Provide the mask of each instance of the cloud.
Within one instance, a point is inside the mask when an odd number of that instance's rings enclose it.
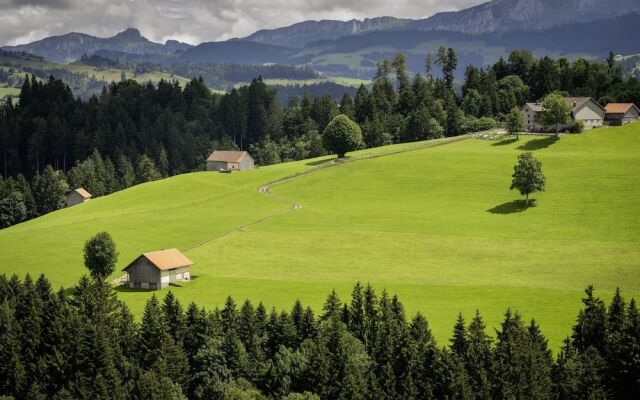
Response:
[[[345,20],[388,15],[409,18],[423,18],[440,11],[456,10],[480,3],[484,0],[396,0],[392,2],[385,0],[352,0],[348,2],[335,0],[316,0],[312,1],[294,0],[0,0],[0,43],[13,45],[33,41],[47,36],[63,34],[74,31],[100,36],[110,36],[129,27],[138,28],[145,37],[155,41],[171,39],[183,40],[195,43],[247,36],[257,30],[281,27],[309,19],[336,19]]]

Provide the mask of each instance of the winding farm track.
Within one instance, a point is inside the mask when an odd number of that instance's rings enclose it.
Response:
[[[284,214],[302,209],[302,205],[293,201],[274,195],[271,191],[272,188],[287,182],[310,175],[329,168],[357,161],[376,158],[429,148],[475,137],[478,137],[488,132],[503,132],[495,131],[480,132],[453,137],[422,142],[425,145],[396,148],[386,152],[370,154],[366,154],[345,159],[330,159],[304,172],[284,177],[280,179],[261,186],[258,190],[263,195],[290,206],[288,209],[265,216],[214,236],[183,250],[185,253],[231,234],[261,223]]]
[[[365,154],[345,159],[330,159],[304,172],[284,177],[275,181],[266,184],[257,189],[260,193],[270,198],[290,206],[290,208],[271,214],[221,233],[182,250],[185,253],[197,248],[201,247],[213,241],[230,235],[284,214],[302,209],[302,205],[293,201],[274,195],[270,190],[274,187],[293,180],[316,173],[325,169],[357,161],[371,159],[429,148],[475,137],[480,137],[484,134],[492,132],[502,134],[503,132],[499,130],[481,132],[452,137],[421,142],[425,145],[410,145],[406,147],[395,148],[385,152],[370,154]],[[122,283],[125,276],[113,280],[112,284],[116,285]]]

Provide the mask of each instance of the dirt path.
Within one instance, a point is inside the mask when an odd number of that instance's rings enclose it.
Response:
[[[284,177],[280,179],[261,186],[258,190],[263,195],[290,206],[288,209],[268,215],[221,233],[182,250],[185,253],[205,245],[213,241],[227,236],[276,217],[282,215],[302,209],[302,205],[293,201],[285,199],[275,195],[271,191],[272,188],[287,182],[333,167],[361,160],[365,160],[414,151],[446,144],[479,136],[487,132],[480,132],[440,140],[428,141],[424,142],[424,146],[420,146],[397,149],[382,153],[368,154],[345,159],[330,159],[304,172],[289,176]],[[121,284],[126,275],[112,281],[113,285]]]
[[[345,159],[330,159],[304,172],[289,176],[284,177],[278,180],[265,184],[257,190],[264,195],[275,200],[290,206],[288,209],[275,213],[266,216],[239,226],[198,243],[183,250],[185,253],[233,233],[241,231],[247,228],[261,223],[284,214],[302,209],[302,205],[293,201],[274,195],[271,191],[271,189],[284,183],[316,173],[325,169],[361,160],[370,159],[434,147],[478,136],[486,132],[480,132],[440,140],[428,141],[424,142],[424,146],[411,147],[392,150],[382,153],[368,154]]]

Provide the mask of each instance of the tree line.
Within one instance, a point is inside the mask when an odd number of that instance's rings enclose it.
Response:
[[[161,301],[155,295],[147,302],[140,323],[105,281],[83,277],[73,289],[55,291],[43,275],[35,281],[28,275],[23,279],[1,275],[0,288],[0,396],[19,399],[181,399],[451,399],[637,399],[640,394],[640,320],[635,300],[626,302],[618,289],[609,305],[594,295],[593,287],[586,288],[583,306],[558,356],[554,358],[536,321],[525,322],[520,314],[507,310],[499,327],[490,336],[479,311],[468,320],[459,314],[448,343],[443,346],[436,343],[424,314],[408,317],[400,300],[385,291],[378,293],[369,285],[355,284],[350,300],[343,303],[333,291],[318,314],[297,300],[290,310],[267,309],[262,303],[255,305],[248,300],[239,305],[229,297],[223,307],[208,311],[192,303],[185,308],[170,290]]]

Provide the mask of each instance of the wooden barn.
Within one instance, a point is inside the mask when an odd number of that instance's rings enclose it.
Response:
[[[255,168],[254,159],[245,151],[215,151],[207,158],[207,171],[238,171],[247,170]]]
[[[616,126],[620,126],[628,123],[633,122],[640,120],[640,109],[632,103],[609,103],[605,108],[606,113],[605,116],[605,121],[607,125]]]
[[[92,195],[83,188],[77,188],[69,193],[67,197],[67,208],[87,201],[91,199]]]
[[[182,281],[187,281],[191,279],[191,266],[194,263],[176,248],[159,251],[144,253],[122,270],[128,273],[127,280],[129,288],[136,288],[156,290],[167,287],[171,283]]]

